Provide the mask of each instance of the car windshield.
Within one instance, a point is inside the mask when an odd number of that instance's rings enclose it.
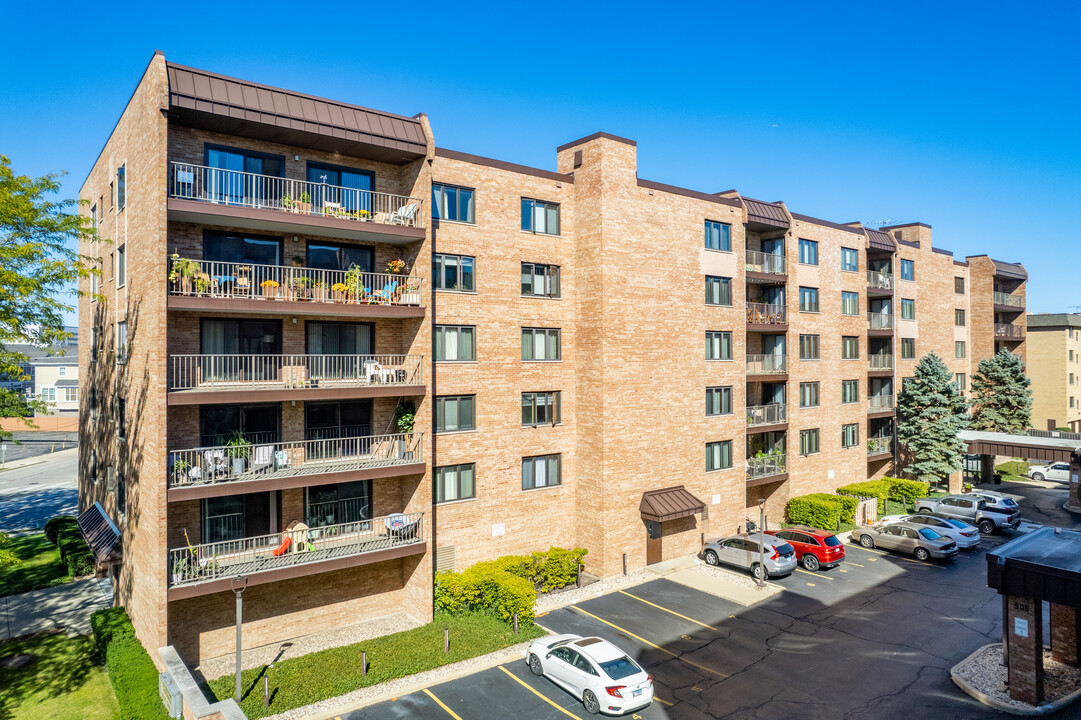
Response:
[[[946,519],[947,523],[958,529],[965,529],[967,525],[963,522],[955,519]]]
[[[918,531],[921,536],[927,539],[932,540],[938,539],[942,537],[942,536],[933,530],[929,528],[922,528]]]
[[[600,667],[608,676],[614,680],[618,680],[642,671],[629,657],[624,656],[618,659],[600,663]]]
[[[831,535],[825,538],[825,544],[830,547],[839,546],[843,544],[835,535]]]
[[[1015,501],[1009,498],[1004,498],[1001,502],[1003,506],[1008,507],[1014,507],[1017,505]]]
[[[787,543],[776,545],[776,551],[781,555],[785,555],[790,554],[795,552],[793,546]]]

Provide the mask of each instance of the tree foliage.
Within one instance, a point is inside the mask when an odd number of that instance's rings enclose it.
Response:
[[[961,469],[965,443],[958,438],[958,432],[968,426],[967,402],[959,392],[947,366],[937,354],[932,352],[922,358],[917,365],[914,378],[903,385],[897,401],[898,438],[911,454],[913,460],[905,469],[919,480],[929,482],[944,479]]]
[[[978,430],[1011,433],[1023,433],[1031,426],[1032,400],[1031,380],[1025,373],[1025,366],[1022,358],[1002,348],[993,358],[981,360],[971,382],[972,394],[972,412],[971,429]]]

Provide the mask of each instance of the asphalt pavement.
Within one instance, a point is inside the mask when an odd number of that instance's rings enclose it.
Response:
[[[42,528],[49,518],[62,514],[76,514],[78,505],[77,492],[77,473],[78,449],[71,448],[35,458],[18,461],[26,464],[0,471],[0,531],[16,531]]]
[[[30,458],[42,456],[78,446],[78,432],[35,432],[13,432],[11,437],[0,442],[0,469],[10,463]]]

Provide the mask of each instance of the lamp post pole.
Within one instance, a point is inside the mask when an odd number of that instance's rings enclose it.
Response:
[[[755,580],[759,586],[765,586],[766,569],[764,565],[764,543],[765,539],[764,530],[764,509],[765,499],[761,497],[758,501],[760,509],[760,520],[758,530],[760,537],[758,544],[759,548],[759,559],[760,577]]]
[[[242,684],[241,674],[242,666],[242,627],[243,607],[242,594],[247,584],[247,577],[238,576],[230,581],[230,587],[234,591],[236,600],[236,647],[235,652],[236,656],[235,663],[235,699],[238,704],[241,700]]]

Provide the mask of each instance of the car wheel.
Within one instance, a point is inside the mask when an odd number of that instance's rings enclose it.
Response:
[[[764,579],[764,571],[762,565],[759,563],[754,563],[751,567],[751,571],[752,577],[756,580],[760,580]]]
[[[931,512],[932,511],[928,508],[924,507],[923,508],[919,508],[917,511],[918,514],[930,514]]]
[[[870,536],[866,535],[862,535],[859,540],[860,545],[865,548],[871,549],[874,548],[875,544],[873,540]]]
[[[922,547],[917,547],[914,551],[914,555],[916,559],[922,561],[926,561],[930,559],[930,554],[928,550]]]
[[[805,569],[809,571],[816,571],[820,568],[820,563],[816,556],[810,553],[806,553],[803,557],[801,561]]]
[[[534,654],[531,654],[529,660],[529,667],[533,674],[539,676],[543,675],[543,668],[538,656]]]
[[[1036,472],[1032,474],[1031,478],[1036,481],[1043,481],[1045,480],[1045,476],[1041,473]]]
[[[988,519],[985,519],[978,522],[978,529],[980,533],[987,535],[994,533],[995,527],[994,522]]]
[[[706,563],[712,566],[717,566],[719,563],[719,559],[717,554],[712,550],[707,550],[705,553],[705,559]]]
[[[586,711],[590,714],[597,714],[600,710],[600,704],[595,694],[588,689],[584,691],[583,698],[583,705]]]

